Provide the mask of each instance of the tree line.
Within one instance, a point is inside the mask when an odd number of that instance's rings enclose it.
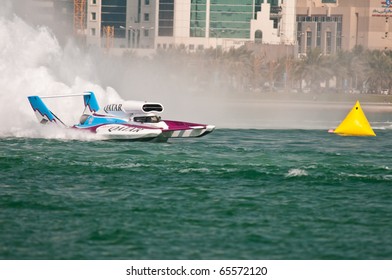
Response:
[[[346,92],[384,94],[392,94],[392,50],[366,50],[359,46],[354,47],[351,51],[342,51],[335,54],[327,55],[323,54],[321,50],[316,48],[299,57],[287,55],[278,59],[270,59],[268,53],[260,54],[244,46],[240,48],[223,51],[219,48],[201,50],[194,52],[190,52],[180,47],[157,51],[156,55],[150,59],[141,59],[143,64],[148,63],[160,63],[165,66],[167,79],[173,79],[178,83],[182,83],[188,87],[216,86],[220,88],[266,92],[271,91],[297,92],[310,91],[314,93],[321,92],[334,92],[341,93]],[[124,56],[136,61],[136,56],[130,51]]]

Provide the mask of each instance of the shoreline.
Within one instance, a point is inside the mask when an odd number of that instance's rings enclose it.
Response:
[[[298,93],[276,92],[244,92],[244,96],[252,97],[256,97],[262,99],[269,98],[273,99],[298,100],[311,100],[315,101],[319,100],[328,101],[336,101],[334,102],[343,101],[355,101],[359,99],[363,101],[370,102],[379,102],[392,103],[392,95],[377,94],[361,93],[314,93]],[[237,92],[232,94],[238,94]]]
[[[260,106],[262,107],[272,105],[284,108],[290,108],[297,107],[307,109],[340,109],[344,110],[351,109],[357,100],[359,101],[364,110],[371,112],[392,112],[392,95],[370,94],[331,94],[291,93],[279,93],[274,92],[270,93],[262,93],[254,94],[256,93],[245,94],[241,96],[239,95],[231,95],[232,102],[238,103],[240,97],[242,105],[248,105],[252,107],[256,106]]]

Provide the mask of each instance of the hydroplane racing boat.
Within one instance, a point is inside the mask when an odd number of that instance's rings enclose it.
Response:
[[[55,96],[29,96],[28,99],[34,111],[36,116],[41,124],[60,124],[66,127],[92,132],[102,136],[106,139],[133,140],[151,140],[166,141],[170,138],[178,138],[201,137],[211,133],[216,126],[210,125],[168,120],[162,120],[157,113],[161,113],[164,109],[162,105],[158,103],[145,102],[139,101],[125,101],[121,103],[109,104],[100,108],[93,92],[87,92],[83,94]],[[55,115],[44,103],[43,99],[48,98],[69,97],[72,96],[83,96],[84,104],[85,108],[80,118],[80,122],[72,126],[68,126]]]

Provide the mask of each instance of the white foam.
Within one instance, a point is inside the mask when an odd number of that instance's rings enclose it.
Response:
[[[207,168],[184,168],[186,169],[181,169],[177,172],[182,173],[208,173],[211,171]]]
[[[49,29],[45,27],[31,27],[18,17],[0,14],[0,131],[0,137],[41,137],[48,138],[85,139],[84,135],[77,132],[65,132],[60,130],[43,128],[37,124],[37,120],[26,96],[33,95],[48,95],[52,96],[90,91],[94,91],[100,104],[121,100],[115,89],[109,88],[104,89],[99,85],[89,81],[88,76],[94,76],[94,61],[78,49],[74,44],[70,43],[63,50]],[[69,125],[75,124],[83,110],[83,101],[81,97],[75,98],[55,99],[56,102],[50,101],[50,109]],[[1,11],[4,4],[0,4]]]
[[[308,172],[306,170],[300,169],[294,168],[296,169],[290,169],[286,175],[284,176],[287,177],[293,177],[308,176]]]

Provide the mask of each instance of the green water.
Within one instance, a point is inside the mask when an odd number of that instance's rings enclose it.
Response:
[[[377,137],[341,137],[316,130],[249,130],[220,129],[202,138],[161,143],[86,141],[21,138],[0,138],[0,259],[392,259],[392,130],[376,130]]]

